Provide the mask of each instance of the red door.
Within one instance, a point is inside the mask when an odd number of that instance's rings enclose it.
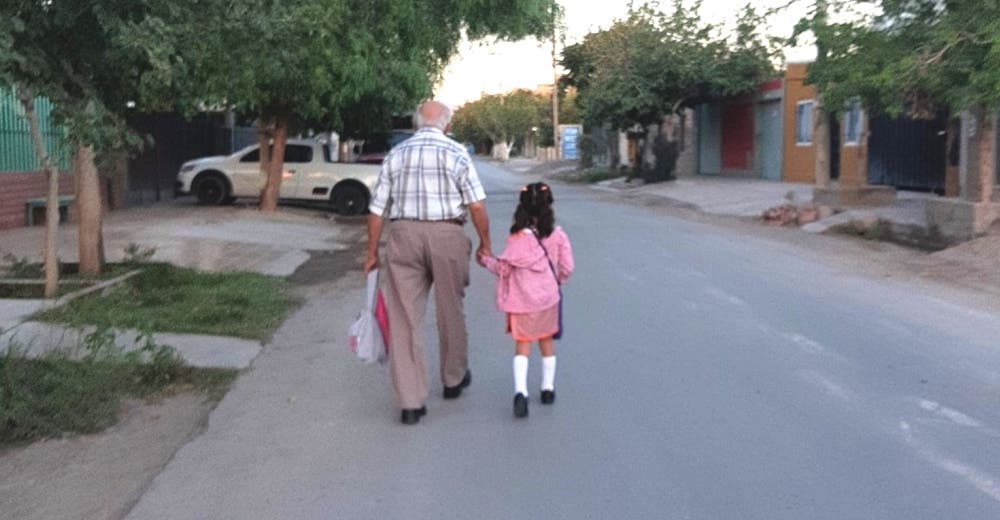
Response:
[[[749,103],[741,103],[739,104],[727,104],[724,108],[722,122],[722,167],[724,171],[747,171],[751,169],[752,155],[754,147],[754,128],[753,105]]]

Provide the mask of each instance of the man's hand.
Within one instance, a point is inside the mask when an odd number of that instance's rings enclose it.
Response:
[[[481,256],[492,256],[489,227],[489,221],[485,205],[481,201],[470,204],[468,207],[471,218],[480,240],[480,244],[477,250],[477,258]]]
[[[377,255],[367,257],[363,265],[364,272],[366,275],[373,270],[378,268],[378,259]]]

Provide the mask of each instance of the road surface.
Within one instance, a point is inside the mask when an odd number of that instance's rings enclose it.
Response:
[[[361,299],[363,278],[356,271],[317,293],[284,325],[272,344],[214,412],[206,432],[182,449],[133,510],[133,519],[303,518],[308,519],[803,519],[996,520],[1000,514],[1000,316],[948,302],[903,283],[866,278],[806,259],[796,248],[599,197],[585,187],[554,186],[556,215],[573,240],[578,270],[565,289],[566,335],[558,345],[557,404],[544,408],[537,400],[541,364],[536,352],[528,375],[533,397],[528,420],[512,419],[511,341],[503,334],[503,318],[493,307],[493,276],[475,265],[467,302],[473,383],[459,401],[443,401],[436,389],[427,405],[430,413],[415,427],[402,426],[393,407],[385,368],[358,365],[344,346],[344,333]],[[496,251],[501,251],[519,187],[526,179],[482,163]],[[434,328],[429,327],[429,366],[437,367]]]

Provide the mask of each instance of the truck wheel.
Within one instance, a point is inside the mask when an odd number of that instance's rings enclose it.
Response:
[[[194,190],[199,202],[204,205],[222,205],[233,201],[230,196],[228,184],[226,180],[223,176],[216,174],[209,174],[198,177]]]
[[[331,201],[334,211],[341,215],[358,215],[367,211],[369,201],[367,192],[358,186],[348,185],[336,187],[331,196]]]

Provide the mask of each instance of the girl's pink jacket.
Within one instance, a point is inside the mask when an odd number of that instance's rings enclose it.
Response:
[[[497,306],[499,310],[510,313],[523,314],[545,310],[559,302],[559,288],[548,262],[545,252],[531,230],[525,229],[508,237],[505,249],[499,257],[487,257],[483,259],[484,265],[488,270],[499,276],[496,293]],[[542,240],[558,276],[558,283],[562,284],[569,278],[574,269],[574,260],[569,239],[561,227],[556,227],[550,236]]]

